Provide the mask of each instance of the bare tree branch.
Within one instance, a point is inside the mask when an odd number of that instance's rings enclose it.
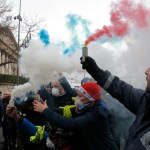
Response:
[[[23,31],[24,31],[28,32],[30,29],[31,34],[32,33],[36,31],[39,31],[43,25],[44,28],[43,24],[45,20],[44,18],[38,18],[38,16],[34,17],[35,18],[31,17],[33,18],[27,18],[25,15],[23,18],[23,26],[22,24]]]
[[[45,28],[44,21],[46,20],[43,18],[38,18],[38,15],[35,16],[37,17],[32,18],[34,17],[29,18],[24,15],[23,18],[23,20],[21,28],[22,33],[26,34],[25,35],[24,37],[26,37],[20,41],[22,41],[20,46],[22,47],[23,46],[27,47],[26,46],[26,45],[30,40],[32,38],[35,36],[37,36],[37,34],[41,28]]]
[[[7,0],[0,0],[0,25],[3,26],[7,26],[11,24],[12,15],[10,14],[12,10],[13,6],[13,5],[14,4],[9,2],[8,4]]]

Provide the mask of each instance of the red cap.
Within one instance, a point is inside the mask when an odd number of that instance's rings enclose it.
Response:
[[[93,82],[88,82],[83,84],[82,84],[80,88],[79,86],[79,91],[85,95],[88,99],[92,101],[100,99],[101,93],[101,88],[97,83]]]

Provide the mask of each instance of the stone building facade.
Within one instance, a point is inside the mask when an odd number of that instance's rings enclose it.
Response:
[[[17,72],[17,65],[18,45],[11,30],[7,27],[0,27],[0,90],[4,91],[2,90],[5,88],[11,89],[14,85],[15,84],[12,79],[12,81],[9,81],[13,78],[12,77],[16,76]]]

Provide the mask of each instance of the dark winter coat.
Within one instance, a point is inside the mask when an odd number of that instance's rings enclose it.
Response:
[[[2,124],[2,120],[4,113],[3,103],[1,97],[0,100],[0,128]]]
[[[76,89],[71,87],[71,86],[65,77],[63,75],[63,77],[59,79],[59,81],[62,86],[68,95],[68,96],[72,97],[76,97],[77,95],[77,90]]]
[[[105,108],[99,103],[97,102],[95,105],[87,109],[81,113],[80,112],[76,118],[66,118],[61,115],[57,114],[57,113],[52,111],[52,109],[48,108],[44,110],[43,114],[50,123],[52,123],[61,128],[69,131],[73,131],[74,133],[72,137],[71,142],[72,150],[115,150],[117,149],[115,144],[110,133],[108,121],[107,119],[109,115],[109,111]]]
[[[129,133],[129,137],[126,144],[125,150],[149,150],[150,148],[150,94],[143,90],[134,88],[130,85],[125,82],[120,80],[118,77],[114,76],[112,76],[110,72],[106,71],[104,73],[101,69],[100,71],[96,73],[99,74],[99,80],[97,80],[99,85],[100,85],[115,98],[119,100],[124,106],[134,114],[136,115],[136,118],[132,125],[131,125]]]

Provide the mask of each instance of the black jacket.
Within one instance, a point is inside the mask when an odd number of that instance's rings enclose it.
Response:
[[[81,113],[80,112],[76,118],[67,118],[52,111],[52,109],[48,108],[44,110],[43,114],[50,123],[52,123],[61,128],[69,131],[73,131],[74,133],[71,140],[72,149],[75,150],[116,150],[117,148],[112,138],[112,136],[110,133],[108,121],[109,111],[105,108],[99,103],[98,102],[92,107],[87,109]]]
[[[145,150],[150,149],[150,94],[143,90],[134,88],[129,84],[121,80],[117,77],[116,76],[112,76],[110,72],[106,71],[102,73],[102,70],[99,70],[101,71],[96,73],[99,74],[98,84],[100,85],[115,98],[119,100],[124,106],[134,114],[136,115],[136,118],[132,125],[131,125],[129,133],[129,137],[126,144],[125,150]]]
[[[1,97],[0,100],[0,128],[2,124],[2,120],[4,113],[3,103]]]

